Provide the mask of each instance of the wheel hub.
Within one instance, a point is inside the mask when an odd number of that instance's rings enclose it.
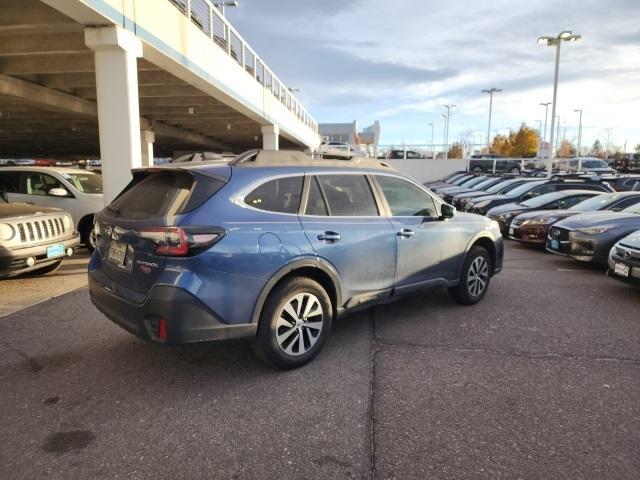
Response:
[[[293,296],[287,300],[281,310],[276,323],[276,340],[280,348],[288,355],[297,356],[304,354],[312,348],[320,337],[324,323],[324,314],[322,306],[319,300],[313,293],[301,293]]]

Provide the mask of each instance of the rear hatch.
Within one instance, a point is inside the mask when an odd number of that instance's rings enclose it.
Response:
[[[114,289],[121,285],[141,294],[147,293],[164,270],[169,259],[188,256],[194,252],[189,252],[188,243],[192,229],[180,228],[186,215],[199,207],[223,187],[228,178],[194,169],[171,168],[139,170],[134,172],[134,178],[121,194],[106,208],[96,216],[97,250],[102,261],[103,273],[114,282]]]

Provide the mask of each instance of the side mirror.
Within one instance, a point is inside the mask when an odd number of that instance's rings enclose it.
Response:
[[[69,197],[69,193],[66,189],[62,188],[53,188],[48,191],[48,195],[50,196],[59,197]]]
[[[451,205],[447,204],[443,204],[441,207],[441,217],[442,219],[446,219],[454,217],[456,209]]]

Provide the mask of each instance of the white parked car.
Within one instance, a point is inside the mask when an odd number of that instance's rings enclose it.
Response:
[[[348,144],[343,142],[331,141],[324,141],[320,146],[317,153],[321,153],[326,158],[342,158],[349,159],[356,155],[352,147]]]
[[[607,162],[598,158],[590,157],[580,157],[582,158],[559,159],[557,162],[558,169],[570,172],[579,172],[605,174],[615,174],[616,170],[610,167]]]
[[[5,167],[0,170],[0,189],[8,201],[12,203],[23,203],[63,209],[71,214],[75,228],[80,233],[81,241],[89,250],[93,251],[92,231],[94,214],[103,209],[103,203],[102,176],[86,170],[58,167]]]

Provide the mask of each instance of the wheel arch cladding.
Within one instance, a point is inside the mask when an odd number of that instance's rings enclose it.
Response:
[[[319,283],[326,292],[331,302],[334,316],[336,315],[341,301],[341,293],[338,275],[320,261],[315,260],[313,261],[304,261],[296,262],[283,268],[273,276],[263,289],[256,304],[252,318],[252,323],[258,322],[265,303],[268,297],[277,286],[293,277],[299,276],[309,278]]]
[[[491,273],[493,276],[493,271],[496,267],[497,255],[495,243],[490,238],[485,236],[481,236],[473,241],[467,251],[467,255],[474,247],[479,246],[485,249],[489,254],[492,262],[491,269]]]

